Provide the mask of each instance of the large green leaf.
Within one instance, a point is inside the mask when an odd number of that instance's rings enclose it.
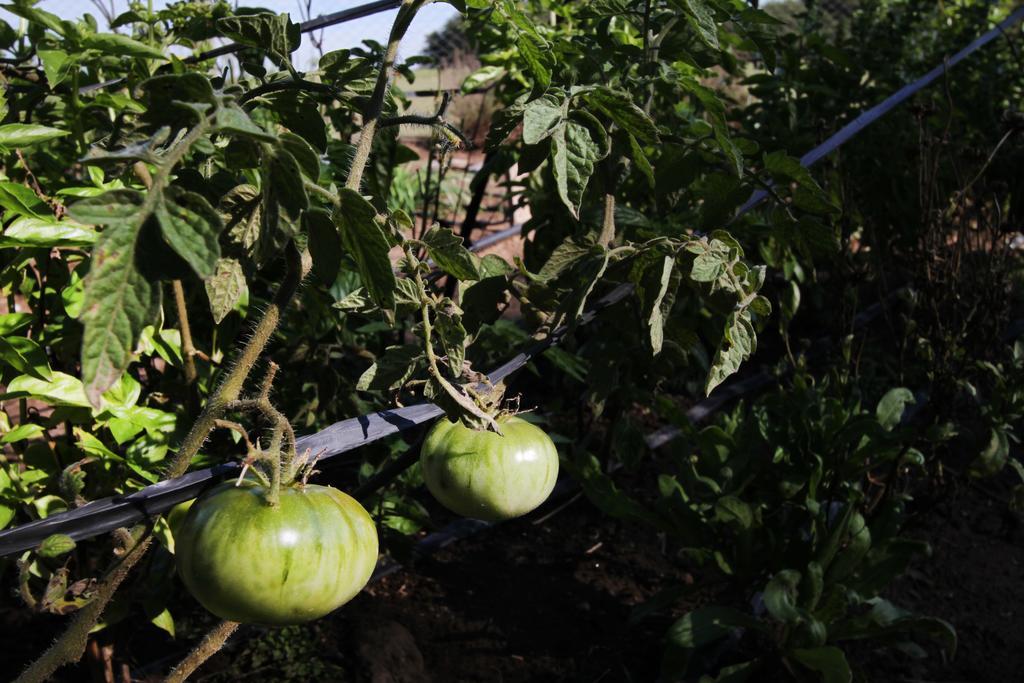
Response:
[[[586,99],[593,106],[606,114],[624,130],[632,135],[641,142],[652,144],[659,140],[656,126],[649,116],[640,107],[635,104],[629,94],[621,91],[605,87],[598,87],[586,93]]]
[[[552,168],[560,197],[575,218],[579,219],[579,211],[584,192],[594,169],[594,165],[601,157],[602,150],[592,137],[587,127],[574,121],[567,121],[564,126],[558,127],[553,135]]]
[[[200,278],[207,278],[213,274],[220,256],[219,236],[223,226],[220,216],[201,195],[172,186],[164,194],[163,200],[156,205],[155,214],[165,240],[192,268]]]
[[[719,49],[719,42],[717,32],[717,27],[712,10],[704,0],[676,0],[682,6],[687,16],[687,20],[700,38],[709,48]]]
[[[395,296],[396,280],[389,254],[391,245],[377,221],[375,208],[356,191],[344,187],[340,192],[340,204],[335,214],[335,220],[338,225],[343,248],[354,260],[367,291],[374,302],[382,309],[393,310],[395,306]]]
[[[118,380],[131,361],[135,345],[143,328],[154,321],[160,309],[161,293],[159,282],[152,282],[141,273],[135,262],[139,235],[150,214],[144,211],[141,194],[123,189],[77,202],[68,211],[79,222],[107,225],[93,251],[91,270],[86,278],[80,320],[85,326],[82,343],[82,378],[91,404],[99,407],[102,394]]]
[[[14,378],[7,386],[6,392],[0,395],[0,400],[5,400],[24,397],[37,399],[50,405],[59,406],[90,407],[90,402],[87,397],[82,382],[77,378],[62,372],[53,372],[50,380],[42,380],[28,375],[24,375]]]
[[[461,280],[479,280],[481,276],[480,269],[480,259],[466,248],[462,239],[454,234],[452,230],[443,228],[433,228],[424,235],[423,240],[427,245],[429,255],[441,270]]]
[[[315,275],[324,285],[329,286],[334,283],[340,269],[342,253],[342,245],[337,226],[333,222],[329,213],[319,209],[312,209],[302,214],[309,240],[309,250],[313,261],[312,268]]]
[[[523,141],[529,145],[534,145],[554,134],[561,126],[563,120],[567,114],[567,101],[553,94],[547,94],[537,99],[532,101],[521,110],[523,125]],[[512,107],[513,112],[520,113],[517,107]]]
[[[265,51],[278,66],[284,66],[289,63],[290,54],[299,47],[301,36],[298,25],[291,21],[288,14],[277,14],[268,12],[253,14],[224,17],[217,20],[216,27],[224,35],[241,44]]]

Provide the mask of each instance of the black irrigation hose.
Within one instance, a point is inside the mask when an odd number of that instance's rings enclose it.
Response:
[[[160,482],[133,493],[96,500],[78,508],[0,532],[0,558],[37,547],[45,538],[56,533],[63,533],[76,540],[88,538],[150,518],[196,496],[215,483],[238,474],[241,467],[236,463],[226,463],[188,473],[181,477]],[[317,433],[297,438],[296,446],[299,451],[310,449],[315,453],[322,453],[320,460],[328,459],[381,439],[430,422],[444,413],[441,409],[431,404],[420,404],[407,407],[381,411],[338,422]],[[560,327],[544,340],[521,352],[489,374],[490,380],[496,383],[521,368],[544,351],[559,342],[569,331],[569,327]],[[600,299],[576,323],[583,326],[592,321],[599,311],[624,299],[633,291],[630,285],[622,284]],[[404,467],[399,469],[388,466],[388,477],[377,478],[374,490],[385,485],[413,462],[403,460]],[[359,491],[364,496],[373,492],[365,486]]]
[[[176,504],[193,498],[213,482],[238,472],[238,464],[224,464],[158,483],[132,494],[93,501],[80,508],[0,532],[0,557],[31,549],[53,533],[65,533],[76,539],[91,537],[168,510]],[[442,411],[435,406],[426,404],[391,410],[386,410],[337,423],[316,434],[300,438],[296,445],[302,449],[325,450],[323,457],[331,457],[435,419]],[[992,40],[1008,28],[1024,18],[1024,7],[1020,7],[994,29],[987,32],[941,65],[859,117],[802,158],[801,163],[808,167],[848,140],[917,91],[929,84],[947,69]],[[569,330],[563,326],[545,340],[517,356],[490,374],[490,379],[496,382],[520,368],[544,350],[557,343]],[[771,380],[764,372],[741,382],[734,388],[725,387],[720,393],[693,407],[709,415],[742,388],[747,392],[766,385]],[[632,292],[632,285],[622,284],[599,301],[580,319],[579,324],[589,323],[599,310],[622,300]],[[669,429],[653,433],[647,441],[658,445],[674,438],[680,432]],[[755,207],[764,197],[757,193],[737,211],[737,218]],[[368,10],[372,5],[383,11],[385,3],[379,2],[346,11]],[[505,230],[509,237],[517,227]],[[347,19],[336,19],[335,24]]]
[[[401,0],[380,0],[366,4],[321,16],[299,24],[300,33],[307,33],[334,25],[351,21],[396,8],[401,5]],[[192,64],[233,53],[247,47],[237,43],[230,43],[181,60],[188,64]],[[79,93],[84,94],[123,83],[126,78],[118,78],[84,86],[79,88]]]
[[[996,26],[979,37],[941,64],[916,80],[904,86],[877,105],[865,111],[821,144],[800,158],[801,166],[810,167],[835,150],[910,97],[933,82],[961,61],[1002,34],[1008,29],[1024,19],[1024,6],[1021,6]],[[733,220],[751,210],[770,195],[766,190],[757,190],[738,211]]]

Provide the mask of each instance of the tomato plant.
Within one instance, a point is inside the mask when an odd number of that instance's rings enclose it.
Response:
[[[555,485],[558,473],[558,453],[549,436],[538,427],[517,416],[503,416],[496,419],[502,433],[473,429],[459,422],[442,419],[428,432],[421,449],[420,461],[426,485],[437,500],[457,514],[488,521],[496,521],[521,516],[533,510],[547,499]]]
[[[462,94],[440,97],[430,110],[395,82],[422,87],[421,60],[400,49],[426,0],[403,0],[387,41],[325,52],[310,66],[295,62],[302,31],[288,15],[220,3],[178,2],[158,10],[136,2],[119,17],[66,19],[18,0],[5,6],[21,24],[0,23],[0,386],[0,529],[39,520],[226,460],[238,460],[256,482],[225,484],[182,512],[85,543],[61,534],[0,567],[0,575],[31,615],[71,614],[66,632],[24,674],[42,681],[128,620],[143,619],[171,636],[191,618],[172,567],[202,602],[224,619],[171,676],[178,681],[226,640],[238,620],[278,624],[312,617],[350,598],[372,569],[371,529],[356,502],[303,480],[317,454],[297,453],[295,431],[317,432],[342,419],[423,400],[445,411],[411,468],[360,500],[380,527],[384,552],[403,560],[419,532],[433,528],[421,484],[456,513],[488,519],[516,517],[541,504],[553,487],[560,460],[545,431],[503,413],[485,372],[536,340],[558,340],[512,382],[561,440],[561,464],[601,509],[664,539],[671,563],[714,568],[726,589],[706,611],[673,612],[664,674],[686,671],[737,628],[756,643],[713,676],[790,672],[848,681],[844,642],[931,634],[953,650],[946,624],[902,612],[881,595],[923,547],[901,534],[913,487],[958,467],[974,478],[1022,467],[1010,451],[1020,427],[1022,347],[981,343],[1005,336],[1018,260],[1006,246],[1020,218],[1020,71],[1011,47],[992,48],[977,71],[950,71],[946,84],[885,120],[821,174],[802,167],[797,155],[972,37],[1011,3],[866,0],[848,22],[824,22],[817,2],[784,24],[745,0],[453,0],[472,59],[462,90],[482,90],[488,130],[464,131]],[[688,423],[681,411],[731,378],[759,349],[779,377],[796,370],[792,380],[701,430]],[[414,438],[370,443],[321,476],[351,491],[416,458]],[[468,250],[488,216],[517,215],[522,241],[503,255]],[[859,307],[904,292],[885,312],[900,344],[848,336]],[[842,351],[811,367],[802,352],[827,332]],[[682,438],[652,457],[643,434],[673,424]],[[771,192],[763,211],[736,215],[754,189]],[[214,41],[234,44],[229,69],[208,60]],[[259,384],[250,377],[264,361],[288,370]],[[630,294],[595,312],[594,302],[614,290]],[[671,591],[642,609],[669,611]],[[283,548],[281,528],[299,535],[298,546]],[[362,546],[342,531],[361,524]],[[972,455],[969,463],[948,462],[957,449]],[[455,157],[470,170],[455,182]]]
[[[201,604],[216,615],[235,622],[275,625],[294,624],[321,617],[351,599],[368,581],[377,562],[378,540],[373,520],[358,502],[333,487],[293,484],[282,487],[277,505],[267,504],[268,488],[246,480],[239,485],[228,481],[207,492],[193,505],[175,533],[175,556],[180,577]]]

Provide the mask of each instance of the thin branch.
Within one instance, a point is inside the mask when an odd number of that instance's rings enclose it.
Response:
[[[604,202],[604,210],[602,226],[602,230],[598,240],[598,244],[604,247],[609,246],[614,239],[616,230],[614,214],[615,208],[615,196],[610,193],[605,195]]]
[[[363,125],[345,187],[358,191],[361,185],[363,173],[367,164],[378,124],[380,119],[387,91],[394,74],[394,64],[399,46],[413,18],[420,8],[425,4],[426,0],[403,0],[391,32],[373,94],[364,116]]]
[[[193,651],[175,667],[165,679],[165,683],[182,683],[201,665],[211,656],[220,650],[239,625],[237,622],[223,621],[207,633]]]
[[[172,286],[177,314],[179,320],[186,387],[191,385],[197,380],[197,372],[195,362],[196,351],[193,343],[186,304],[184,289],[181,280],[172,280]]]

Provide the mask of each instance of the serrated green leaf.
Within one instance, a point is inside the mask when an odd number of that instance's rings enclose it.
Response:
[[[297,220],[301,212],[309,206],[308,197],[304,186],[302,169],[298,162],[289,150],[280,145],[271,147],[271,151],[266,161],[264,182],[274,202],[284,209],[287,216],[292,220]]]
[[[291,132],[283,132],[279,139],[279,144],[290,152],[297,161],[305,176],[314,181],[320,177],[320,162],[319,155],[305,139]]]
[[[481,276],[480,269],[480,258],[468,250],[460,237],[456,236],[451,229],[434,227],[422,239],[427,245],[429,256],[441,270],[461,280],[470,281],[479,280]]]
[[[659,138],[656,126],[650,117],[638,106],[633,101],[630,94],[602,86],[600,86],[584,94],[587,102],[607,115],[624,130],[638,140],[650,144],[658,143]]]
[[[584,192],[594,169],[595,162],[601,158],[601,150],[586,127],[574,121],[567,121],[564,126],[558,127],[552,137],[553,144],[552,155],[552,168],[560,197],[572,215],[578,219]]]
[[[649,306],[646,306],[649,338],[654,356],[662,351],[664,339],[664,325],[674,300],[675,290],[678,286],[681,279],[675,268],[675,260],[673,256],[665,256],[661,261],[658,267],[658,286]]]
[[[80,319],[85,326],[82,343],[82,375],[89,401],[98,408],[103,393],[118,380],[131,361],[135,345],[143,328],[155,319],[160,310],[161,292],[159,282],[152,282],[142,274],[136,264],[137,241],[144,223],[151,218],[139,209],[140,194],[120,190],[77,202],[69,211],[73,217],[82,222],[108,225],[96,243],[89,274],[86,278]]]
[[[720,48],[717,32],[717,26],[712,11],[704,0],[678,0],[687,15],[687,21],[693,27],[700,38],[708,47],[715,49]]]
[[[232,105],[218,108],[215,119],[216,130],[219,132],[265,142],[276,142],[276,136],[255,123],[245,111],[239,107]]]
[[[534,86],[536,90],[543,91],[551,85],[552,72],[551,55],[550,50],[545,50],[548,46],[539,44],[535,38],[525,34],[520,34],[516,41],[519,56],[523,59],[534,78]]]
[[[551,136],[561,127],[566,114],[566,100],[553,94],[546,94],[541,97],[528,103],[520,110],[509,108],[514,112],[521,114],[523,123],[523,141],[529,145],[534,145]]]
[[[719,345],[707,379],[705,391],[708,395],[722,382],[737,371],[743,362],[749,358],[756,349],[756,334],[747,310],[731,313],[728,319],[722,339]]]
[[[49,85],[52,90],[69,76],[73,68],[78,68],[78,58],[70,56],[68,53],[62,50],[53,50],[39,49],[37,53],[41,63]]]
[[[155,214],[165,240],[191,267],[199,277],[205,279],[213,274],[220,256],[219,236],[224,227],[219,215],[202,195],[172,186],[165,191],[163,200],[156,205]]]
[[[291,21],[288,13],[278,14],[264,11],[254,14],[223,17],[216,20],[216,27],[220,33],[237,42],[266,52],[277,65],[283,67],[289,63],[291,53],[299,47],[301,40],[298,24]]]
[[[417,364],[424,355],[422,347],[413,343],[401,346],[392,346],[387,348],[384,355],[376,360],[362,375],[358,381],[356,389],[360,391],[376,390],[393,391],[400,389],[416,370]]]
[[[595,245],[590,243],[577,240],[573,238],[569,238],[554,249],[548,259],[537,274],[537,278],[542,281],[548,282],[557,278],[568,269],[572,268],[576,263],[592,254],[595,250]]]
[[[309,249],[313,262],[312,269],[314,274],[324,285],[329,286],[335,282],[341,265],[342,245],[338,229],[327,212],[317,209],[312,209],[304,213],[304,219],[309,240]]]
[[[214,321],[218,324],[233,310],[237,307],[240,301],[248,292],[247,281],[241,265],[238,260],[231,258],[220,258],[217,263],[212,276],[206,279],[204,284]]]
[[[391,245],[376,220],[376,209],[356,191],[344,187],[339,194],[341,201],[334,218],[338,226],[343,248],[353,257],[369,296],[381,309],[394,310],[396,279],[388,253]]]

